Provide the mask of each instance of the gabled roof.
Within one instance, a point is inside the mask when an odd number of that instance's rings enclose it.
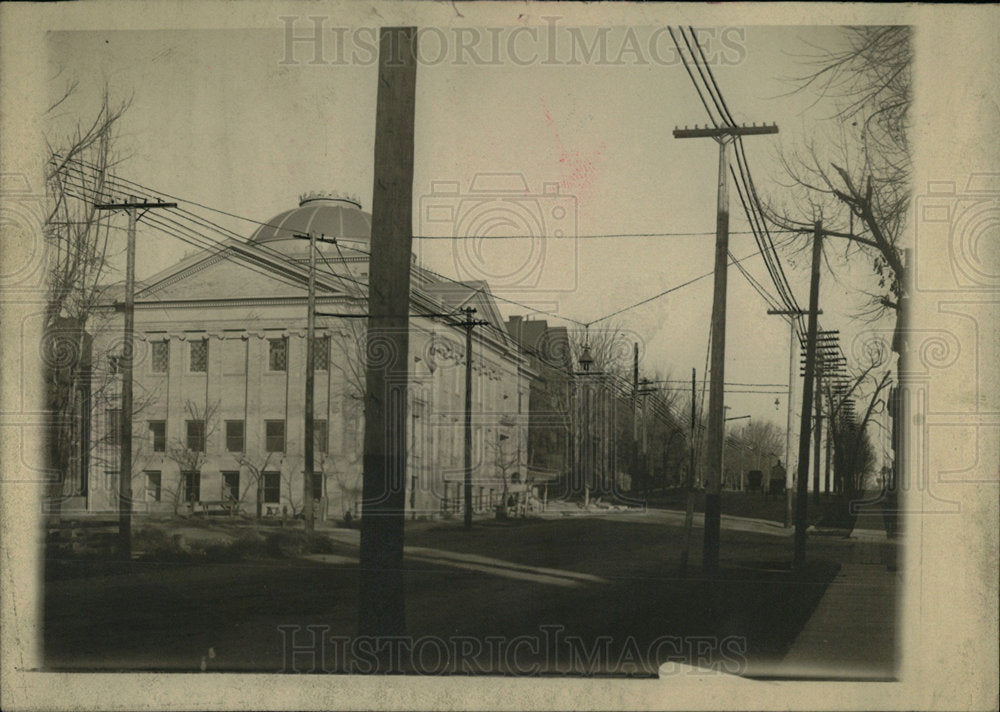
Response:
[[[262,280],[268,279],[272,284],[285,284],[285,296],[302,296],[308,283],[309,274],[308,263],[279,252],[268,246],[236,239],[231,239],[216,246],[196,252],[145,280],[136,293],[136,300],[159,300],[175,298],[190,300],[236,297],[241,288],[251,293],[262,286]],[[352,292],[344,277],[337,277],[322,269],[317,269],[317,287],[323,294]]]
[[[442,280],[424,285],[420,290],[441,302],[446,309],[455,311],[470,307],[476,309],[475,318],[488,321],[495,329],[491,336],[495,339],[499,338],[506,344],[507,336],[503,318],[498,309],[487,282],[481,280],[465,281],[446,281]]]

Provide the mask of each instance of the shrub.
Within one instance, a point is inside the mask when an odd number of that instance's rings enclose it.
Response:
[[[284,529],[268,534],[266,548],[270,555],[276,558],[292,557],[310,553],[331,553],[333,549],[333,542],[327,537],[319,533],[292,529]]]

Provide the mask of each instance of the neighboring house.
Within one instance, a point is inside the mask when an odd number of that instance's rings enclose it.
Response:
[[[573,455],[574,451],[572,406],[574,362],[568,329],[562,326],[549,326],[546,320],[532,320],[513,315],[506,323],[507,329],[529,360],[530,366],[538,375],[531,383],[528,410],[530,414],[529,421],[527,451],[529,475],[536,481],[560,481],[567,484],[573,468]]]
[[[368,256],[371,218],[355,201],[327,194],[311,194],[255,231],[248,240],[234,239],[189,256],[144,282],[136,291],[136,330],[133,494],[137,511],[186,511],[190,502],[213,503],[237,500],[247,513],[294,515],[302,510],[304,475],[304,417],[308,260],[309,241],[295,237],[311,231],[339,244],[317,243],[317,312],[364,315],[367,309]],[[431,316],[471,306],[488,325],[475,328],[473,350],[474,506],[484,510],[498,500],[505,481],[526,459],[528,397],[533,370],[507,334],[486,283],[447,283],[414,263],[411,272],[411,311],[409,348],[407,509],[414,515],[435,515],[457,506],[458,484],[464,475],[465,332],[456,319]],[[366,318],[316,317],[313,493],[321,516],[342,517],[346,511],[360,515],[366,335]],[[87,509],[107,512],[116,508],[118,439],[112,433],[120,415],[117,388],[100,388],[104,403],[95,403]],[[116,382],[115,343],[121,344],[122,316],[110,299],[94,324],[95,352],[113,354],[106,364],[94,364],[94,383]],[[373,350],[372,358],[384,358],[384,352]]]

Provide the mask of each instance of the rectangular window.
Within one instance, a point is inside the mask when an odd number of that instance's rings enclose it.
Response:
[[[110,447],[120,447],[122,422],[122,412],[120,408],[106,409],[107,425],[107,441]]]
[[[328,453],[328,427],[327,420],[323,419],[314,419],[313,424],[313,442],[314,452],[319,453]]]
[[[149,421],[149,428],[152,440],[153,452],[164,452],[166,440],[166,422],[161,420]]]
[[[283,453],[285,448],[285,421],[281,420],[269,420],[265,421],[266,433],[266,452]]]
[[[205,452],[205,421],[201,420],[188,420],[186,423],[186,441],[187,449],[193,452]]]
[[[196,502],[200,501],[200,485],[201,476],[199,471],[184,471],[182,475],[184,486],[184,500],[187,502]]]
[[[167,373],[169,365],[169,342],[165,341],[154,341],[151,346],[151,368],[154,373]]]
[[[268,339],[269,349],[269,371],[285,371],[287,364],[287,342],[285,338]]]
[[[189,370],[192,372],[207,372],[208,360],[208,341],[205,339],[190,342],[190,357]]]
[[[146,471],[146,501],[151,502],[161,502],[161,471]]]
[[[222,471],[222,487],[221,500],[228,502],[238,502],[240,498],[240,473],[237,471]]]
[[[321,500],[323,496],[323,474],[319,472],[314,472],[312,478],[312,483],[311,481],[313,496],[313,500]]]
[[[276,504],[280,503],[280,472],[264,472],[263,500],[265,504]]]
[[[328,336],[314,338],[313,343],[314,371],[327,371],[329,368],[329,338]]]
[[[226,448],[228,452],[243,452],[245,448],[244,441],[244,420],[226,420]]]

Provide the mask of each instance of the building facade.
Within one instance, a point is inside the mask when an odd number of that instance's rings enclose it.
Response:
[[[233,239],[190,256],[139,285],[136,290],[132,486],[135,511],[163,513],[237,508],[253,516],[294,516],[302,511],[304,498],[305,380],[309,262],[309,232],[323,237],[317,244],[314,412],[314,470],[311,486],[319,517],[360,516],[366,362],[388,356],[378,344],[366,355],[367,278],[371,219],[353,199],[315,193],[254,231],[249,240]],[[534,371],[506,331],[486,283],[454,283],[439,277],[413,263],[411,270],[411,311],[409,339],[407,509],[415,516],[434,516],[457,509],[464,469],[465,334],[457,310],[471,306],[486,325],[476,328],[472,352],[473,498],[476,509],[490,509],[526,467],[529,393]],[[90,511],[112,511],[117,508],[122,316],[110,299],[91,325],[94,340],[91,388],[92,417],[86,505]]]

